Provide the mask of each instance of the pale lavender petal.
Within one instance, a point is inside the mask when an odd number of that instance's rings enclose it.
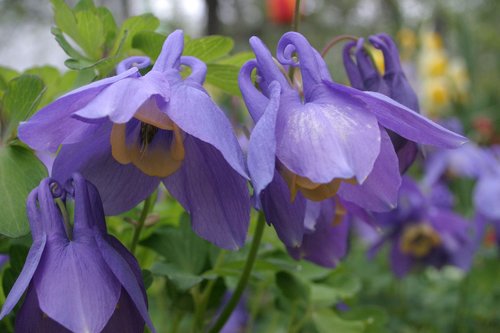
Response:
[[[492,220],[500,220],[500,175],[489,176],[484,176],[480,178],[473,192],[473,197],[474,205],[477,211],[485,217]]]
[[[97,249],[97,245],[90,235],[81,235],[68,243],[60,242],[48,242],[43,257],[33,279],[41,309],[51,318],[67,328],[75,332],[100,332],[105,326],[114,312],[120,295],[121,285],[110,270]]]
[[[171,99],[167,106],[166,111],[167,115],[185,132],[209,144],[217,149],[231,166],[235,170],[241,175],[248,179],[242,152],[229,121],[222,110],[217,106],[202,87],[193,83],[186,83],[182,82],[172,87]]]
[[[284,165],[294,173],[307,178],[316,183],[327,183],[336,178],[343,178],[347,179],[355,177],[359,183],[363,183],[371,171],[380,149],[380,133],[377,119],[364,108],[356,99],[340,94],[331,94],[329,90],[318,87],[312,102],[303,104],[299,99],[286,99],[282,96],[277,124],[277,156]]]
[[[73,172],[80,172],[84,177],[98,188],[107,215],[116,215],[128,210],[135,206],[154,191],[160,182],[160,178],[148,176],[131,164],[123,165],[116,161],[112,156],[110,142],[111,123],[106,123],[100,128],[98,133],[83,142],[70,145],[64,145],[55,160],[52,174],[54,178],[63,183],[72,176]]]
[[[353,60],[351,54],[351,50],[356,46],[357,42],[355,41],[351,41],[346,43],[343,49],[343,62],[345,70],[350,82],[352,87],[361,90],[365,90],[362,78],[359,70],[357,64]]]
[[[362,92],[355,89],[330,82],[324,81],[326,85],[336,92],[349,95],[365,103],[365,107],[376,116],[381,125],[395,132],[408,139],[419,143],[437,146],[447,148],[456,148],[468,141],[462,136],[448,130],[384,95],[374,92],[366,91]]]
[[[338,194],[343,199],[351,202],[370,211],[379,212],[387,211],[393,209],[397,206],[399,190],[401,183],[401,178],[399,170],[398,159],[387,132],[382,127],[381,132],[381,144],[380,153],[376,160],[373,168],[366,181],[359,185],[355,185],[343,182],[339,189]]]
[[[255,123],[259,120],[263,113],[269,103],[269,99],[257,89],[252,81],[251,76],[252,71],[257,67],[257,60],[250,60],[243,65],[241,69],[238,77],[238,81],[239,87],[246,105],[251,116]]]
[[[159,72],[151,71],[143,77],[133,78],[126,78],[107,87],[96,96],[83,107],[76,111],[74,115],[86,119],[97,119],[107,117],[115,123],[124,123],[128,122],[146,101],[158,97],[168,102],[170,93],[169,84],[166,76]]]
[[[131,77],[137,77],[138,73],[137,68],[133,68],[121,74],[110,78],[97,81],[75,90],[61,97],[52,103],[46,106],[33,115],[27,122],[22,122],[19,127],[18,132],[19,138],[35,150],[47,150],[55,153],[61,143],[73,143],[78,142],[92,134],[99,125],[94,123],[88,124],[72,117],[73,113],[84,107],[98,95],[102,91],[107,87],[123,79]]]
[[[154,65],[152,70],[157,71],[163,72],[172,69],[178,69],[180,65],[180,58],[182,54],[184,45],[184,35],[182,30],[174,30],[166,39],[164,43],[161,51]]]
[[[173,174],[164,179],[164,183],[169,191],[183,206],[191,214],[192,228],[199,236],[206,239],[220,247],[228,249],[237,249],[243,245],[246,237],[250,214],[250,200],[246,180],[230,166],[223,155],[211,145],[189,135],[185,139],[184,144],[186,156],[180,169]]]
[[[273,180],[262,192],[260,197],[264,214],[267,222],[273,225],[279,238],[286,246],[293,247],[300,246],[305,231],[304,220],[305,222],[306,201],[299,191],[292,203],[291,198],[291,194],[287,185],[279,173],[275,172]]]
[[[263,189],[272,181],[275,170],[275,164],[276,142],[275,129],[277,114],[279,106],[280,88],[279,84],[274,80],[270,87],[271,93],[270,100],[262,116],[257,123],[252,132],[250,138],[248,152],[248,167],[249,171],[255,191],[255,195],[258,197]]]
[[[116,70],[117,74],[120,74],[134,67],[138,69],[143,69],[148,67],[151,63],[151,61],[149,57],[143,56],[133,56],[127,58],[123,60],[117,65]]]
[[[180,62],[181,60],[181,65],[186,66],[190,68],[191,72],[189,76],[185,78],[185,80],[194,82],[201,85],[204,83],[206,77],[207,69],[207,65],[202,61],[195,57],[189,56],[182,56]]]

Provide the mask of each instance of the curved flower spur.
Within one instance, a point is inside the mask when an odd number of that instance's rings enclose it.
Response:
[[[346,73],[353,87],[360,90],[377,92],[386,95],[399,103],[416,112],[420,113],[418,99],[416,94],[405,75],[401,64],[398,50],[396,45],[390,36],[384,33],[370,36],[368,40],[376,48],[382,51],[384,60],[384,67],[383,74],[380,74],[372,60],[364,48],[364,38],[359,38],[356,42],[352,41],[346,44],[343,50],[343,60]],[[388,132],[390,136],[399,160],[401,173],[406,171],[414,161],[418,152],[418,145],[414,142],[407,140],[391,131]],[[351,54],[354,49],[354,54],[355,62]]]
[[[310,200],[319,201],[338,195],[342,200],[350,201],[370,211],[384,211],[395,207],[401,179],[398,164],[398,159],[386,130],[389,129],[412,141],[449,148],[454,148],[465,142],[465,138],[443,128],[382,94],[371,92],[364,92],[333,82],[323,59],[301,34],[294,32],[284,33],[278,44],[276,57],[280,65],[300,67],[303,91],[297,91],[288,80],[264,44],[256,37],[250,38],[250,44],[257,58],[243,65],[240,73],[239,82],[243,97],[251,115],[256,124],[249,141],[248,165],[256,195],[261,201],[264,211],[271,206],[261,195],[265,196],[265,190],[271,187],[277,194],[280,177],[284,179],[291,193],[291,202],[300,198],[298,193]],[[284,242],[291,247],[300,244],[303,233],[303,218],[299,216],[293,228],[296,232],[295,237],[281,237],[295,240],[295,244]],[[290,224],[289,220],[278,221],[287,214],[275,213],[274,219],[268,219],[272,224]],[[259,90],[253,84],[249,75],[256,67]],[[293,53],[298,55],[298,61],[292,57]]]
[[[182,56],[184,38],[182,31],[178,30],[169,35],[158,58],[150,71],[142,77],[138,69],[149,65],[149,58],[135,57],[124,60],[118,67],[116,76],[95,82],[67,94],[41,110],[19,127],[19,137],[33,149],[56,151],[63,144],[53,166],[52,174],[55,179],[63,181],[76,171],[81,173],[99,189],[106,214],[113,215],[129,210],[150,195],[162,181],[169,191],[191,215],[193,229],[197,234],[223,248],[236,249],[244,244],[250,216],[250,200],[246,182],[248,178],[242,152],[229,121],[203,88],[207,66],[195,57]],[[181,66],[191,67],[191,73],[185,80],[181,76]]]
[[[97,189],[80,175],[76,173],[69,182],[65,192],[54,179],[46,178],[32,191],[27,200],[27,210],[33,239],[33,243],[22,271],[10,292],[3,306],[0,316],[2,318],[12,310],[26,290],[26,296],[16,318],[15,328],[16,332],[132,332],[143,332],[145,322],[154,333],[154,329],[147,311],[147,300],[138,263],[132,255],[117,239],[107,234],[101,201]],[[55,201],[57,197],[65,201],[69,198],[74,198],[74,226],[71,233],[66,229],[62,214]]]

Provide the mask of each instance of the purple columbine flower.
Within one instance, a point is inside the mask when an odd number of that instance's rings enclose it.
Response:
[[[242,67],[239,78],[240,89],[251,116],[256,124],[251,136],[248,151],[248,165],[257,198],[269,222],[273,224],[279,236],[287,246],[299,246],[305,231],[304,224],[306,200],[321,201],[337,195],[343,200],[354,203],[371,211],[384,211],[395,207],[401,180],[397,157],[386,128],[416,142],[447,147],[456,147],[463,143],[466,139],[439,126],[404,106],[383,95],[372,92],[364,92],[332,82],[325,62],[303,36],[295,32],[290,32],[283,35],[278,44],[277,55],[278,65],[265,45],[256,37],[250,38],[250,44],[256,56]],[[292,66],[299,67],[302,75],[302,90],[298,91],[279,67]],[[257,68],[258,90],[251,80],[251,72]],[[291,56],[295,53],[299,56],[298,62]]]
[[[399,54],[397,47],[391,37],[384,33],[370,36],[369,40],[372,45],[383,52],[385,69],[383,75],[380,74],[364,47],[364,38],[359,38],[357,42],[352,41],[346,44],[343,51],[343,56],[344,66],[348,77],[353,87],[360,90],[377,92],[388,96],[399,103],[416,112],[420,112],[418,100],[417,96],[408,81],[401,66]],[[416,143],[403,138],[393,132],[389,131],[390,136],[399,159],[401,173],[404,172],[409,168],[416,158],[418,151],[418,147]],[[353,49],[356,63],[351,54]]]
[[[116,76],[97,81],[69,93],[42,109],[19,127],[19,137],[33,149],[55,151],[63,144],[53,166],[52,175],[57,181],[64,181],[75,171],[80,172],[99,189],[103,201],[105,213],[109,215],[119,214],[132,208],[154,191],[161,181],[191,215],[193,229],[197,234],[223,248],[236,249],[244,243],[250,216],[250,200],[246,182],[248,178],[242,153],[229,121],[203,88],[207,68],[203,62],[193,57],[181,56],[183,49],[183,32],[178,30],[169,35],[155,64],[147,74],[141,76],[139,69],[149,66],[149,59],[142,57],[128,58],[119,64]],[[191,74],[183,80],[180,71],[182,66],[191,67]]]
[[[76,173],[68,183],[67,191],[62,190],[61,186],[51,178],[46,178],[32,191],[27,200],[27,209],[33,240],[26,262],[21,273],[11,290],[1,310],[0,319],[10,312],[26,290],[25,299],[16,317],[16,332],[129,332],[143,332],[145,323],[154,331],[147,309],[147,300],[140,269],[133,255],[115,238],[107,234],[102,205],[97,189]],[[60,211],[54,200],[57,196],[64,200],[73,197],[75,203],[74,226],[71,232],[66,228]]]
[[[334,268],[343,257],[347,254],[349,227],[349,215],[342,213],[343,207],[333,199],[328,199],[321,202],[317,202],[307,201],[305,224],[305,232],[300,246],[296,247],[287,247],[288,252],[295,260],[305,259],[323,267]]]
[[[470,233],[470,224],[463,218],[452,211],[448,204],[443,204],[447,199],[436,204],[431,198],[436,197],[430,192],[427,197],[420,189],[417,184],[408,177],[404,177],[400,192],[398,207],[391,212],[374,214],[376,223],[382,228],[383,232],[369,251],[370,256],[375,255],[385,243],[391,243],[390,256],[392,270],[396,276],[403,277],[416,265],[429,265],[440,268],[446,265],[453,265],[465,270],[470,267],[473,253],[473,241]],[[452,196],[445,192],[443,188],[439,186],[438,190],[441,195]]]

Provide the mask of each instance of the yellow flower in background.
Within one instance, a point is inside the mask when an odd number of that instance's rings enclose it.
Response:
[[[450,91],[448,81],[446,78],[430,78],[424,81],[424,94],[423,99],[426,106],[426,111],[430,117],[435,118],[442,116],[445,111],[445,107],[449,105],[450,99]]]
[[[408,28],[402,28],[397,34],[397,39],[399,43],[400,47],[400,56],[402,60],[409,60],[413,55],[416,49],[417,45],[417,37],[414,31]]]

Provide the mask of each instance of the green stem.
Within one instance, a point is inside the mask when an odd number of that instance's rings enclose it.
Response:
[[[201,331],[202,326],[203,328],[205,314],[209,299],[216,282],[218,278],[214,278],[208,282],[202,293],[198,293],[197,303],[195,315],[195,325],[196,331]],[[214,265],[213,269],[216,270],[223,263],[225,254],[225,250],[220,250]]]
[[[144,226],[147,217],[154,204],[154,202],[156,198],[155,192],[145,199],[143,207],[139,220],[135,226],[134,235],[133,233],[133,238],[130,245],[130,252],[134,255],[140,236],[140,234]]]
[[[294,20],[291,29],[293,31],[297,31],[299,30],[300,16],[300,12],[301,0],[296,0],[294,15]]]
[[[172,323],[171,333],[177,333],[181,323],[184,316],[184,313],[180,311],[179,311],[175,313]]]
[[[248,256],[242,274],[230,299],[215,323],[209,331],[209,333],[218,333],[223,327],[238,303],[247,284],[255,261],[260,243],[261,242],[265,225],[265,218],[263,213],[259,213],[259,216],[254,236]]]

